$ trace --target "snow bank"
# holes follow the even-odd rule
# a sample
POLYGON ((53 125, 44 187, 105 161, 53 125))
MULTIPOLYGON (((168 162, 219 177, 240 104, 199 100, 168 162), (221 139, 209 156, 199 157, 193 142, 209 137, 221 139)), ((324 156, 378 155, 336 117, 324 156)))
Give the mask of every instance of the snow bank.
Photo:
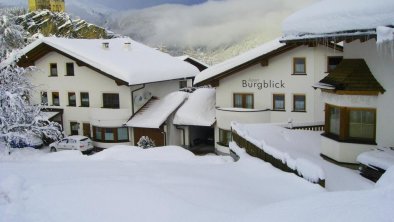
POLYGON ((215 89, 211 88, 199 88, 189 95, 188 99, 186 101, 179 109, 176 113, 174 118, 173 123, 177 125, 183 125, 206 126, 212 126, 216 120, 215 106, 216 98, 215 89))
POLYGON ((282 25, 283 31, 285 36, 301 36, 307 34, 319 34, 340 32, 372 29, 374 30, 379 26, 385 26, 394 25, 394 1, 390 0, 369 1, 351 0, 325 0, 314 3, 310 6, 300 10, 285 19, 282 25))
POLYGON ((38 158, 38 160, 43 161, 59 162, 72 161, 79 161, 87 159, 87 156, 83 155, 80 151, 74 150, 66 150, 62 151, 49 153, 38 158))
POLYGON ((379 148, 374 150, 361 153, 357 158, 357 161, 367 166, 372 166, 378 167, 385 170, 389 168, 394 165, 394 150, 393 150, 389 148, 379 148))
MULTIPOLYGON (((391 167, 386 170, 386 171, 376 183, 375 187, 383 187, 394 188, 394 166, 391 167)), ((394 200, 394 195, 393 198, 394 200)))
POLYGON ((232 128, 239 135, 263 150, 266 153, 280 160, 290 168, 296 171, 306 179, 312 182, 317 182, 320 180, 325 180, 326 178, 324 171, 320 165, 311 154, 311 152, 316 152, 316 140, 315 134, 319 132, 307 132, 290 130, 273 124, 241 124, 234 122, 231 123, 232 128))
POLYGON ((89 159, 94 160, 110 160, 133 161, 187 161, 193 158, 194 154, 187 150, 183 148, 175 146, 156 147, 156 148, 143 149, 139 147, 132 146, 118 145, 120 146, 115 146, 104 150, 89 157, 89 159))

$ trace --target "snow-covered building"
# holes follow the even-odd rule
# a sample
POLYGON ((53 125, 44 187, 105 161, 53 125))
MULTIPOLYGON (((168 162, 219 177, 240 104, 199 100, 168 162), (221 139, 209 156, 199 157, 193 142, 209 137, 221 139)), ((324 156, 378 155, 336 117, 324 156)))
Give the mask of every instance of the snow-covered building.
POLYGON ((344 61, 326 77, 318 81, 315 87, 322 90, 322 99, 325 104, 325 132, 322 136, 322 145, 321 154, 338 162, 355 163, 357 155, 376 146, 385 147, 394 147, 394 125, 391 121, 394 117, 393 111, 394 107, 394 61, 393 57, 394 47, 394 13, 394 2, 390 0, 368 1, 349 0, 345 1, 337 0, 324 0, 303 9, 288 17, 283 24, 284 35, 281 41, 289 44, 334 43, 343 41, 344 53, 344 61))
POLYGON ((323 111, 324 105, 320 99, 320 92, 313 89, 312 85, 326 76, 328 71, 335 67, 342 59, 342 47, 334 44, 322 45, 312 43, 308 45, 297 45, 280 43, 278 38, 254 49, 216 65, 212 66, 198 74, 195 79, 194 84, 199 86, 210 85, 216 88, 216 117, 217 121, 215 127, 215 145, 217 152, 229 152, 228 143, 231 138, 231 121, 242 123, 286 123, 290 120, 295 122, 322 123, 324 119, 323 111))
MULTIPOLYGON (((49 111, 61 112, 64 131, 69 135, 84 135, 92 137, 96 147, 106 148, 114 144, 136 144, 135 137, 139 132, 134 128, 129 128, 125 125, 140 109, 156 99, 161 99, 166 95, 181 88, 192 85, 192 79, 199 72, 196 67, 186 62, 127 38, 110 39, 106 40, 100 39, 89 40, 85 39, 68 39, 50 37, 37 40, 22 50, 18 64, 23 67, 34 65, 38 69, 30 75, 33 82, 37 87, 37 92, 32 93, 31 97, 33 102, 44 104, 49 111)), ((163 126, 159 132, 164 135, 167 129, 163 126)))

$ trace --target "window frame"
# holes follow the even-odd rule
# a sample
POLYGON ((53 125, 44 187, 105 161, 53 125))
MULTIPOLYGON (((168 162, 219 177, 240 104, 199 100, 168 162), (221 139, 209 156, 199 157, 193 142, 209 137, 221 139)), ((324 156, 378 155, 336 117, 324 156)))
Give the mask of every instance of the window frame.
POLYGON ((286 98, 284 93, 274 93, 272 96, 273 105, 272 106, 272 110, 275 111, 286 111, 286 98), (283 109, 277 109, 275 105, 276 97, 277 96, 283 96, 283 102, 284 106, 283 109))
POLYGON ((93 140, 97 142, 106 143, 121 143, 130 142, 130 138, 129 131, 128 127, 117 127, 113 128, 109 127, 104 127, 92 126, 93 136, 93 140), (127 139, 119 140, 119 129, 126 129, 127 133, 127 139), (112 140, 106 140, 106 135, 105 135, 107 131, 111 131, 112 134, 114 139, 112 140), (97 138, 97 135, 99 134, 101 138, 97 138))
POLYGON ((293 71, 292 75, 307 75, 307 64, 306 57, 293 57, 293 71), (299 60, 297 59, 302 59, 304 62, 304 72, 296 72, 296 60, 299 60))
POLYGON ((254 109, 254 93, 233 93, 233 107, 236 108, 250 109, 254 109), (241 107, 237 107, 236 104, 236 96, 241 96, 242 105, 241 107), (247 107, 247 96, 251 96, 252 100, 251 108, 247 107))
POLYGON ((79 123, 75 121, 70 121, 70 135, 75 135, 79 135, 79 123), (73 130, 73 125, 76 125, 77 126, 77 130, 75 130, 77 131, 73 130), (76 134, 75 133, 76 131, 76 134))
POLYGON ((80 92, 80 107, 90 107, 90 101, 89 92, 80 92), (83 98, 83 94, 86 94, 87 96, 87 101, 88 99, 87 104, 87 106, 83 100, 84 96, 83 98))
POLYGON ((366 108, 350 107, 346 107, 338 106, 325 103, 325 126, 323 135, 327 137, 335 140, 340 142, 344 142, 364 144, 371 144, 376 145, 376 126, 377 120, 376 115, 377 113, 375 108, 366 108), (374 127, 373 138, 358 138, 350 136, 350 112, 353 111, 360 111, 358 110, 373 112, 374 116, 374 127), (340 110, 339 129, 339 134, 337 135, 331 132, 330 129, 331 128, 330 123, 331 111, 332 107, 338 108, 340 110))
POLYGON ((58 70, 57 63, 50 63, 49 72, 49 77, 58 77, 58 70), (52 71, 56 70, 55 71, 55 72, 52 71))
POLYGON ((306 112, 306 94, 293 94, 293 108, 292 112, 306 112), (296 97, 301 97, 301 95, 304 99, 304 106, 302 110, 300 110, 296 109, 296 97))
POLYGON ((102 108, 119 109, 120 107, 120 98, 119 93, 102 93, 102 100, 103 104, 102 108), (118 100, 117 104, 112 102, 107 104, 106 105, 106 101, 105 96, 117 96, 117 102, 118 100))
POLYGON ((67 63, 66 64, 66 75, 64 76, 75 76, 75 69, 74 69, 75 67, 73 62, 69 62, 67 63), (73 66, 71 68, 73 69, 70 69, 69 65, 73 66))
POLYGON ((48 92, 44 91, 43 91, 40 93, 41 105, 46 106, 48 106, 49 102, 48 104, 48 92), (44 98, 46 98, 46 102, 43 101, 44 95, 45 93, 46 97, 44 98))
POLYGON ((68 95, 68 106, 71 107, 75 107, 77 106, 77 102, 76 93, 74 92, 68 92, 67 97, 68 95), (72 104, 71 100, 72 102, 71 97, 74 96, 75 98, 73 102, 75 103, 72 104))
POLYGON ((57 91, 51 93, 52 99, 52 106, 60 106, 60 93, 57 91), (57 94, 58 103, 55 103, 55 94, 57 94))
POLYGON ((187 82, 188 84, 187 80, 180 80, 179 83, 179 89, 182 89, 187 88, 187 82))

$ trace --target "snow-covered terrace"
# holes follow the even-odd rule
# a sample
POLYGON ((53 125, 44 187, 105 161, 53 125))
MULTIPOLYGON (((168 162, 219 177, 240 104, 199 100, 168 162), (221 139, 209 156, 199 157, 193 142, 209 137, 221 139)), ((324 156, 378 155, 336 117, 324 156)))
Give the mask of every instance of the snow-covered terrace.
POLYGON ((364 189, 372 186, 372 182, 360 176, 357 170, 351 170, 347 168, 341 167, 325 160, 320 156, 321 132, 317 131, 296 130, 292 130, 282 127, 286 125, 266 124, 243 124, 232 122, 232 129, 239 135, 263 150, 266 153, 283 162, 290 168, 297 171, 305 178, 311 181, 325 180, 325 185, 328 190, 345 190, 364 189))
POLYGON ((394 26, 394 1, 390 0, 369 1, 351 0, 324 0, 315 3, 298 11, 285 19, 282 25, 284 36, 281 41, 303 40, 314 39, 341 41, 345 39, 355 39, 363 37, 365 39, 372 38, 376 38, 377 33, 376 29, 380 26, 394 26))

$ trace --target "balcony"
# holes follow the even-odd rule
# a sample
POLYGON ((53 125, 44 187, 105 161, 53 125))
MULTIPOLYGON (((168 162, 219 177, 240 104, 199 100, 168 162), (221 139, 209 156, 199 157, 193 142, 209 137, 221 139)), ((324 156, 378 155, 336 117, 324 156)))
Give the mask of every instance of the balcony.
POLYGON ((121 126, 127 122, 131 115, 131 110, 129 109, 121 109, 101 108, 91 108, 90 111, 91 124, 95 126, 106 127, 114 127, 121 126))
POLYGON ((234 121, 241 123, 269 123, 270 121, 270 109, 255 109, 233 108, 221 108, 217 107, 216 109, 216 113, 217 123, 218 127, 224 129, 230 129, 231 127, 231 122, 234 121))

